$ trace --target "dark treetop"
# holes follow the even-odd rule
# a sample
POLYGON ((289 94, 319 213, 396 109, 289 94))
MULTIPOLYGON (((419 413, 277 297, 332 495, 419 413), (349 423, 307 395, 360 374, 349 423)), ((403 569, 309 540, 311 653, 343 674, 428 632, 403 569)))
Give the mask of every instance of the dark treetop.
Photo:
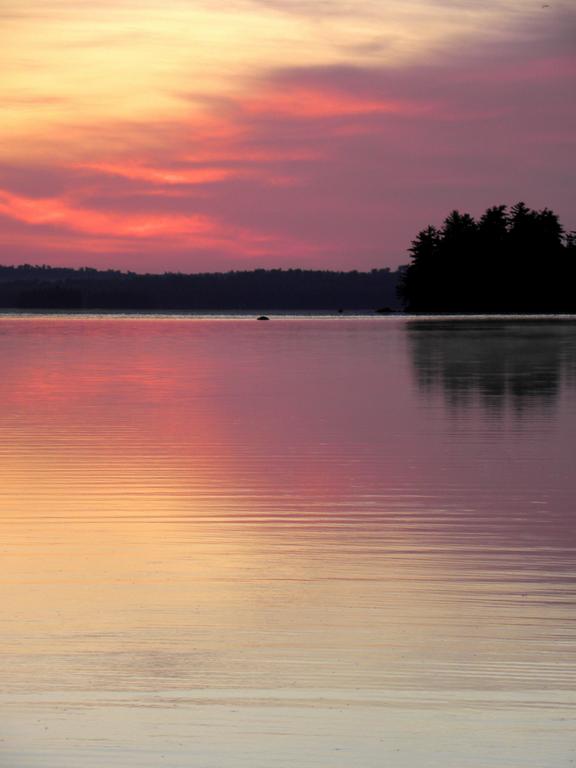
POLYGON ((565 233, 555 213, 547 209, 535 212, 521 202, 509 209, 505 205, 489 208, 477 221, 469 215, 455 211, 448 216, 440 229, 431 226, 421 231, 410 247, 411 262, 401 281, 399 292, 407 311, 429 313, 576 313, 576 233, 565 233))
POLYGON ((383 307, 396 307, 399 273, 384 269, 375 269, 369 272, 342 272, 293 269, 285 270, 278 269, 198 274, 167 273, 163 274, 138 274, 110 270, 102 271, 87 268, 75 269, 23 265, 18 267, 0 266, 0 307, 17 309, 124 310, 322 310, 373 310, 383 307))

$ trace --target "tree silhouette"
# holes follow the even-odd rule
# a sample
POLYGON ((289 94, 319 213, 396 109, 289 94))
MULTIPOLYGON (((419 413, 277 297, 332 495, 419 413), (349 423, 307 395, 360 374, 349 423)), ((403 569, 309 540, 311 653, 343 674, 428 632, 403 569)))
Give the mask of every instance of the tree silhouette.
POLYGON ((323 310, 327 311, 374 310, 378 308, 396 306, 396 291, 400 272, 385 268, 362 272, 358 271, 340 272, 326 270, 278 269, 192 274, 171 273, 157 274, 139 274, 114 270, 77 269, 26 265, 14 267, 0 265, 0 307, 24 309, 107 310, 163 311, 258 310, 323 310))
POLYGON ((565 235, 557 215, 549 209, 535 211, 520 202, 509 209, 503 205, 491 207, 477 221, 468 214, 454 211, 446 218, 441 229, 428 227, 419 233, 410 248, 411 261, 398 288, 406 309, 413 312, 468 313, 555 313, 576 311, 576 300, 573 289, 576 272, 576 234, 565 235))

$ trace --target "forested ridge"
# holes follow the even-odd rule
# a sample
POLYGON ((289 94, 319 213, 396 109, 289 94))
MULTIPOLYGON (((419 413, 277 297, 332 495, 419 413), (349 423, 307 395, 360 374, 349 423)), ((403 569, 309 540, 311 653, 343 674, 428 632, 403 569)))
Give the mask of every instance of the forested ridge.
POLYGON ((190 274, 175 273, 151 274, 82 268, 77 269, 42 266, 23 265, 19 266, 0 266, 0 307, 16 309, 125 310, 176 310, 191 311, 214 310, 313 310, 374 310, 378 308, 398 306, 397 291, 399 272, 386 269, 375 269, 368 272, 289 269, 279 269, 190 274))

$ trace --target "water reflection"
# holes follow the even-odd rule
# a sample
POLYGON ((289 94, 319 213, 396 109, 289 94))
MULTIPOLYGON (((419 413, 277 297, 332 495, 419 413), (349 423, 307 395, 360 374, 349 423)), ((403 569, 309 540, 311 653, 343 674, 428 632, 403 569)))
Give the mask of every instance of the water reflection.
POLYGON ((531 411, 548 409, 554 405, 564 383, 573 383, 576 364, 575 322, 550 320, 509 319, 503 320, 478 319, 413 320, 406 325, 412 359, 419 386, 428 394, 442 393, 451 408, 462 409, 478 404, 487 411, 498 415, 512 410, 516 415, 527 415, 531 411))
MULTIPOLYGON (((5 364, 0 384, 0 538, 4 546, 0 640, 6 730, 0 734, 12 746, 5 765, 47 768, 121 766, 236 768, 359 766, 522 768, 564 764, 573 735, 566 725, 573 685, 574 487, 575 398, 559 397, 573 362, 574 326, 534 327, 535 365, 557 382, 533 403, 557 403, 527 430, 506 432, 481 409, 465 407, 447 419, 444 407, 430 407, 429 392, 444 389, 445 368, 459 370, 459 387, 474 397, 495 366, 481 336, 496 331, 465 323, 448 334, 441 323, 426 330, 396 319, 272 322, 73 318, 0 321, 0 357, 5 364), (429 389, 411 386, 414 368, 435 371, 429 389), (454 336, 462 349, 452 353, 454 336)), ((506 329, 509 361, 496 354, 507 378, 501 408, 512 402, 508 371, 529 370, 529 341, 506 329)))

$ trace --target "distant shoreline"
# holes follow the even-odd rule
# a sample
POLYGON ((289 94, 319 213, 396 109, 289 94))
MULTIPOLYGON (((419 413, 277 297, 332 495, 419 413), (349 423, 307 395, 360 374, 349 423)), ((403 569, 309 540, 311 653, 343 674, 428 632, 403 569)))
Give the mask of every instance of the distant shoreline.
POLYGON ((75 309, 37 308, 33 309, 5 308, 0 307, 0 319, 68 318, 157 319, 254 320, 265 313, 270 319, 283 320, 297 319, 326 320, 371 320, 452 321, 461 320, 465 321, 548 320, 576 320, 576 314, 528 313, 415 313, 397 311, 385 314, 380 314, 373 310, 352 310, 342 313, 322 309, 292 310, 275 309, 245 310, 222 309, 208 310, 177 310, 94 309, 79 310, 75 309))
POLYGON ((278 269, 189 274, 176 273, 144 274, 87 268, 76 269, 42 266, 0 266, 0 307, 13 310, 119 311, 194 312, 354 312, 379 311, 386 314, 402 308, 397 291, 402 272, 385 268, 362 272, 355 270, 344 272, 326 270, 278 269))

